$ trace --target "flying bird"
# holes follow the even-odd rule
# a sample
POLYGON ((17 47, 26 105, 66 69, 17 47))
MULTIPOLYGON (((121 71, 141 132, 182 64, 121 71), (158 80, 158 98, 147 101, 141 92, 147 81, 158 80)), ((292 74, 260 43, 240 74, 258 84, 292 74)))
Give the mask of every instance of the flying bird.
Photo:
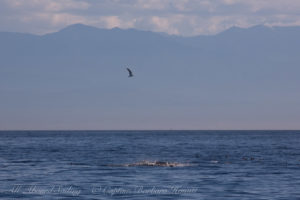
POLYGON ((129 77, 133 77, 133 73, 132 72, 128 67, 127 70, 129 74, 128 78, 129 77))

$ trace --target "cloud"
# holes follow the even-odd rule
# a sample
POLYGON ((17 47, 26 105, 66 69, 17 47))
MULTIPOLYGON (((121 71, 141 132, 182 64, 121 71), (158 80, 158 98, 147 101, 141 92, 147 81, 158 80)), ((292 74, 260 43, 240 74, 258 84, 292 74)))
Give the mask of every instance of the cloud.
POLYGON ((250 10, 254 12, 266 10, 271 11, 275 13, 291 13, 295 12, 299 13, 300 7, 300 1, 296 0, 256 0, 253 0, 249 1, 244 1, 243 4, 247 5, 252 9, 250 10))
POLYGON ((148 1, 142 0, 137 0, 135 4, 135 7, 138 9, 144 9, 159 10, 163 10, 167 8, 167 7, 170 2, 169 0, 165 1, 157 0, 146 0, 148 1))
POLYGON ((107 28, 109 29, 117 27, 120 28, 133 28, 136 21, 136 19, 124 20, 117 16, 103 16, 98 19, 99 20, 95 19, 91 20, 92 24, 95 25, 101 25, 101 27, 107 28))
POLYGON ((40 9, 40 11, 44 11, 55 12, 66 10, 83 9, 87 9, 90 5, 86 2, 82 1, 66 0, 3 0, 5 1, 7 5, 14 9, 21 9, 25 10, 26 9, 31 10, 40 9))
POLYGON ((184 16, 182 15, 174 15, 170 18, 168 17, 164 17, 154 16, 151 18, 151 22, 155 31, 160 32, 166 32, 170 34, 174 34, 176 35, 180 34, 178 25, 181 24, 184 19, 184 16))
POLYGON ((0 31, 16 31, 36 33, 40 34, 57 30, 74 23, 82 23, 103 28, 111 28, 115 27, 126 28, 133 28, 163 32, 180 35, 215 34, 232 26, 236 26, 247 27, 259 24, 263 24, 272 26, 277 25, 283 26, 292 25, 300 25, 300 0, 251 0, 247 1, 243 0, 103 0, 99 1, 91 0, 2 0, 0 3, 0 31))

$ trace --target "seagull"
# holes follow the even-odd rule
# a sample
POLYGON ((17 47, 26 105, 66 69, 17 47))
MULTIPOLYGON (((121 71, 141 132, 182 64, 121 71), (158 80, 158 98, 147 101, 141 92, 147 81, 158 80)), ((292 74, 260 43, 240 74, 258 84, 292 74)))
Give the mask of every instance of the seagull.
POLYGON ((129 72, 129 76, 127 77, 133 77, 133 73, 132 72, 128 67, 127 70, 129 72))

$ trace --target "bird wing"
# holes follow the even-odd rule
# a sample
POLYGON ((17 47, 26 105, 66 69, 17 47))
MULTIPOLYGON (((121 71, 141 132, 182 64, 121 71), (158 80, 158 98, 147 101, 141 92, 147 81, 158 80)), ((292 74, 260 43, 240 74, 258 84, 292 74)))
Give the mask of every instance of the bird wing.
POLYGON ((130 75, 132 75, 132 71, 128 68, 127 69, 130 75))

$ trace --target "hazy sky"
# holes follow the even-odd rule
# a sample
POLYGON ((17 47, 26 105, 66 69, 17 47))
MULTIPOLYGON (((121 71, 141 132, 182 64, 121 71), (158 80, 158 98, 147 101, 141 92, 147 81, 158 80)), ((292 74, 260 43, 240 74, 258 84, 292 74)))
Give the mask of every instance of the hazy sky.
MULTIPOLYGON (((1 34, 0 57, 0 129, 163 129, 299 129, 300 113, 299 49, 299 28, 283 29, 270 29, 257 26, 249 30, 250 36, 238 37, 246 32, 232 31, 203 43, 199 42, 197 52, 194 45, 188 46, 192 40, 186 39, 183 45, 158 35, 132 31, 99 31, 99 36, 89 40, 91 35, 89 31, 78 32, 79 36, 71 31, 66 31, 47 37, 23 37, 25 42, 21 42, 21 35, 17 35, 18 40, 12 39, 15 34, 1 34), (126 65, 132 69, 135 76, 129 80, 126 65)), ((71 24, 80 23, 101 28, 133 28, 186 36, 202 34, 215 34, 233 26, 246 27, 262 24, 269 26, 285 26, 300 25, 300 0, 70 0, 0 0, 0 31, 23 32, 42 34, 57 31, 71 24)), ((73 31, 84 27, 75 25, 73 31)))
POLYGON ((124 28, 134 28, 162 32, 166 32, 170 34, 184 35, 213 34, 219 32, 232 26, 247 27, 259 24, 281 26, 300 25, 300 0, 0 0, 0 31, 8 31, 27 32, 41 34, 56 31, 68 25, 76 23, 82 23, 102 28, 111 28, 115 27, 124 28))

